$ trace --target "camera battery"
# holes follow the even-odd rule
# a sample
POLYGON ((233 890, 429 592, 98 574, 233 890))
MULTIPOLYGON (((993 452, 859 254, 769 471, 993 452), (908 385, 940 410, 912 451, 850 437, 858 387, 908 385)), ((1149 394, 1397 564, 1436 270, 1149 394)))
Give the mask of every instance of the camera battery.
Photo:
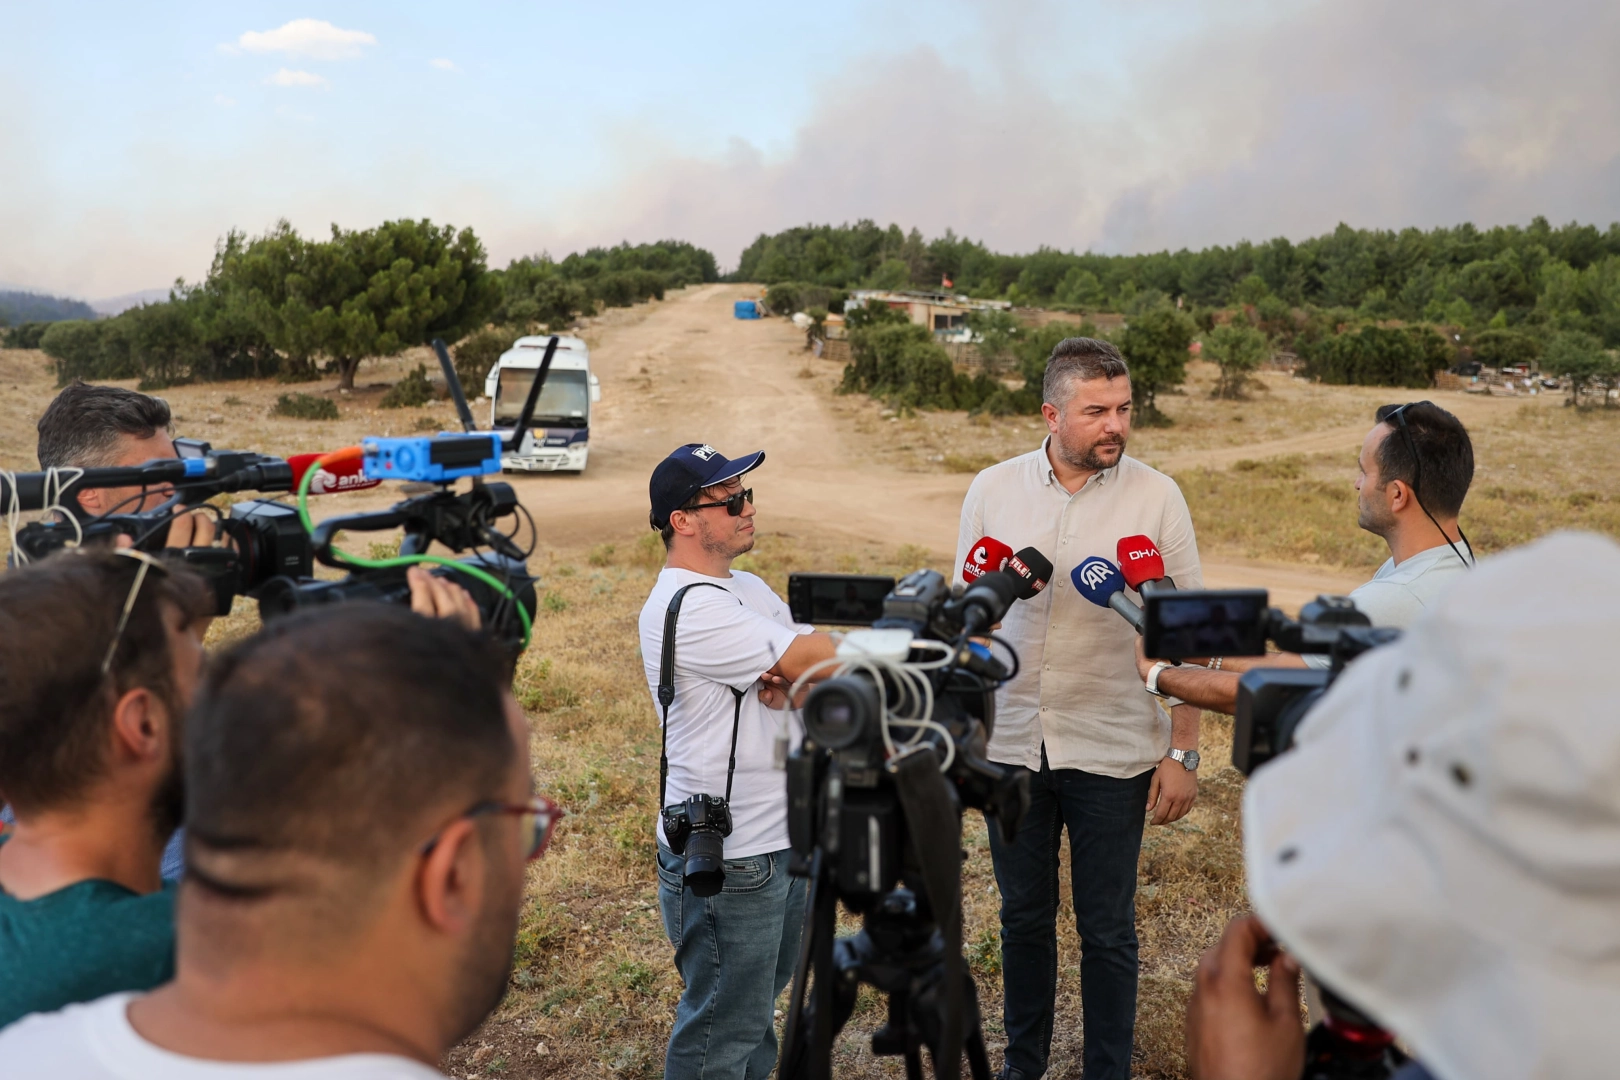
POLYGON ((497 432, 461 434, 443 434, 431 437, 372 437, 362 441, 364 472, 367 478, 438 483, 451 481, 464 477, 501 473, 501 437, 497 432))

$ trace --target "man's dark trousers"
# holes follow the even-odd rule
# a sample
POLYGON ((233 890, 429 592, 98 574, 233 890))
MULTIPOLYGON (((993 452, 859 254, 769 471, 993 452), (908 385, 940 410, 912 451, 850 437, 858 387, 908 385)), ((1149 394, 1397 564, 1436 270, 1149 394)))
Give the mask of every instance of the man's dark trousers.
POLYGON ((994 821, 989 829, 995 874, 1002 899, 1001 910, 1006 1066, 1028 1080, 1042 1077, 1047 1067, 1053 1029, 1057 965, 1056 921, 1059 898, 1059 847, 1065 827, 1069 832, 1072 890, 1077 929, 1082 944, 1081 991, 1084 1027, 1083 1072, 1084 1080, 1130 1080, 1138 974, 1138 947, 1134 906, 1136 876, 1152 770, 1125 780, 1071 769, 1051 770, 1043 750, 1041 771, 1029 772, 1031 804, 1012 844, 1004 842, 994 821))

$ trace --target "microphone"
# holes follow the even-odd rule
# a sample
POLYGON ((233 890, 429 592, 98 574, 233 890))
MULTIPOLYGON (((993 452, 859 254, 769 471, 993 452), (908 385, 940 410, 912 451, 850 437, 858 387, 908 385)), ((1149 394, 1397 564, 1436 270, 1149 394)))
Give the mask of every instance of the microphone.
POLYGON ((1118 543, 1116 553, 1120 570, 1127 585, 1145 596, 1154 592, 1175 589, 1175 582, 1165 575, 1163 558, 1153 541, 1145 535, 1139 534, 1121 539, 1118 543))
MULTIPOLYGON (((358 454, 352 458, 330 462, 319 470, 310 483, 309 494, 335 493, 361 490, 378 486, 384 481, 365 476, 363 471, 364 461, 358 454)), ((292 490, 296 491, 306 474, 323 455, 319 452, 291 455, 286 461, 292 470, 292 490)))
POLYGON ((1109 607, 1119 614, 1140 634, 1143 630, 1143 611, 1124 594, 1126 580, 1109 560, 1098 556, 1089 556, 1071 571, 1071 579, 1077 591, 1089 601, 1101 607, 1109 607))
POLYGON ((971 548, 962 566, 961 570, 963 581, 970 585, 978 580, 986 573, 1003 570, 1014 553, 1009 546, 993 538, 987 536, 979 539, 971 548))
POLYGON ((1053 572, 1053 565, 1043 554, 1033 547, 1026 547, 1011 556, 1007 561, 1004 572, 1013 577, 1018 584, 1017 598, 1025 600, 1032 598, 1046 587, 1053 572))

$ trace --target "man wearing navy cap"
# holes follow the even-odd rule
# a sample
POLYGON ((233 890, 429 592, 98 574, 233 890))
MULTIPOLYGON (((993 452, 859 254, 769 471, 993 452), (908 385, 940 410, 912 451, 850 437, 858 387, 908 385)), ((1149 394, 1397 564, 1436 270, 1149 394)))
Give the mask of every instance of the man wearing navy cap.
POLYGON ((788 875, 786 774, 774 767, 774 743, 784 730, 795 741, 802 735, 798 711, 785 700, 792 681, 835 653, 832 637, 792 621, 788 606, 759 576, 730 569, 734 559, 753 548, 756 510, 743 477, 764 462, 763 451, 729 460, 709 445, 693 443, 675 450, 655 468, 650 484, 650 525, 661 534, 669 556, 640 616, 640 641, 648 682, 663 723, 667 777, 661 760, 661 807, 679 807, 696 797, 726 798, 732 826, 723 843, 724 884, 716 895, 700 895, 686 879, 687 859, 671 850, 662 814, 658 826, 659 906, 684 986, 666 1056, 666 1080, 763 1080, 777 1063, 773 1005, 794 971, 804 913, 805 881, 788 875), (678 597, 670 682, 660 701, 665 630, 678 597))

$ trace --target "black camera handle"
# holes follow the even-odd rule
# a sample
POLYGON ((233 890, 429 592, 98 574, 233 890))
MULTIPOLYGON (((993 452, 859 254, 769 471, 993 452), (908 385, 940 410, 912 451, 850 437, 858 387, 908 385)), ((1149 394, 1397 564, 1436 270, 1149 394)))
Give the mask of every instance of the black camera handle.
MULTIPOLYGON (((674 675, 674 650, 677 621, 685 595, 690 589, 701 586, 709 586, 731 595, 730 590, 711 582, 697 582, 681 587, 673 596, 666 612, 663 634, 660 669, 660 681, 657 690, 657 697, 662 709, 659 807, 661 812, 665 805, 668 766, 667 745, 668 711, 675 698, 674 675)), ((736 748, 740 723, 740 708, 746 692, 727 686, 735 696, 734 720, 731 739, 725 798, 729 806, 736 761, 736 748)))

